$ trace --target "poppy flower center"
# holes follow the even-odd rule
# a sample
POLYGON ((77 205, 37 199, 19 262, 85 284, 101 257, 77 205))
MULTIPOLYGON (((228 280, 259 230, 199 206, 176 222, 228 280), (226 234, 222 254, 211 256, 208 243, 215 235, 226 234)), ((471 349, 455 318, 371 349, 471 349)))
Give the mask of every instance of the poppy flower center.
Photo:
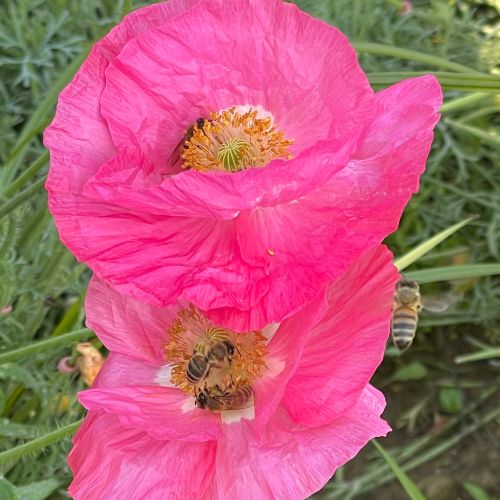
POLYGON ((183 167, 202 171, 221 170, 227 172, 235 172, 254 167, 262 167, 275 159, 292 159, 288 149, 293 141, 285 138, 284 133, 273 126, 273 119, 269 116, 261 117, 263 113, 251 108, 245 112, 236 107, 218 113, 212 113, 209 119, 199 119, 186 133, 182 149, 183 167))
POLYGON ((253 402, 252 384, 259 377, 265 367, 266 339, 262 333, 257 331, 241 334, 214 325, 202 313, 192 306, 180 310, 168 329, 168 341, 164 347, 165 358, 172 364, 171 380, 174 385, 195 398, 195 404, 200 408, 214 411, 235 410, 251 406, 253 402))

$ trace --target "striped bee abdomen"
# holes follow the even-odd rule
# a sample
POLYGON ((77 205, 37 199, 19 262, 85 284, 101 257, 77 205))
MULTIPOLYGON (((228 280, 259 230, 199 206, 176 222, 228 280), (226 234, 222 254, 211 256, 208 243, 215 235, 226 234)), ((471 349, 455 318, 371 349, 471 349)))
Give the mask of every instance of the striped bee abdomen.
POLYGON ((190 360, 187 369, 187 380, 193 384, 197 383, 202 379, 208 374, 209 368, 209 364, 205 356, 200 354, 194 354, 190 360))
POLYGON ((418 319, 416 311, 412 308, 403 306, 396 309, 393 314, 391 329, 392 338, 394 343, 399 350, 404 350, 410 347, 414 339, 417 327, 418 319))

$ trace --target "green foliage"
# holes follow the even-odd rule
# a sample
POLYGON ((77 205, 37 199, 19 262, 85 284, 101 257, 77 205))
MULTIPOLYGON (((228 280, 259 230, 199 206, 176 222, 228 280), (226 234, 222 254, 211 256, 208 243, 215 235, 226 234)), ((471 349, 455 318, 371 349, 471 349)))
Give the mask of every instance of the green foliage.
POLYGON ((444 413, 449 414, 456 414, 461 412, 463 408, 463 395, 461 391, 458 387, 452 386, 444 386, 439 389, 438 394, 438 402, 440 410, 444 413))
MULTIPOLYGON (((65 460, 70 440, 54 443, 73 432, 83 413, 74 394, 84 386, 77 376, 57 372, 57 360, 70 354, 76 339, 84 338, 82 302, 90 273, 61 245, 46 206, 46 196, 42 187, 48 164, 39 133, 51 119, 57 95, 82 61, 91 43, 102 36, 133 6, 131 0, 3 0, 0 19, 0 364, 0 450, 12 450, 2 468, 5 478, 0 479, 0 498, 58 498, 71 479, 65 460), (43 451, 43 460, 35 458, 43 451)), ((440 121, 421 189, 405 211, 399 230, 386 241, 397 256, 404 256, 405 274, 421 281, 423 294, 447 294, 458 298, 443 316, 422 316, 413 348, 401 356, 389 350, 380 376, 389 383, 383 390, 401 387, 408 394, 413 383, 425 387, 424 396, 401 409, 411 426, 411 440, 403 447, 395 447, 389 452, 402 470, 411 470, 458 446, 463 438, 500 416, 482 407, 499 387, 494 361, 499 357, 500 283, 498 278, 500 251, 500 170, 498 166, 498 98, 492 93, 470 93, 452 90, 445 94, 444 120, 440 121), (448 414, 450 420, 433 436, 421 432, 421 421, 432 411, 448 414), (414 249, 473 214, 480 215, 456 232, 452 231, 426 254, 414 249), (482 368, 481 393, 472 393, 467 368, 478 365, 482 368), (474 422, 464 428, 462 420, 473 413, 474 422), (457 346, 450 356, 446 356, 449 344, 457 346), (454 381, 464 379, 469 385, 465 388, 454 381)), ((297 0, 301 7, 341 28, 357 45, 362 66, 380 86, 413 71, 437 71, 449 88, 459 88, 458 82, 498 88, 498 79, 473 72, 486 72, 495 65, 496 50, 492 50, 495 10, 480 1, 415 0, 412 12, 402 16, 400 0, 297 0)), ((324 490, 330 498, 351 498, 355 493, 367 494, 399 473, 383 456, 364 461, 356 480, 337 480, 324 490)), ((469 495, 479 499, 478 485, 464 483, 469 495)), ((135 8, 148 2, 133 2, 135 8)))

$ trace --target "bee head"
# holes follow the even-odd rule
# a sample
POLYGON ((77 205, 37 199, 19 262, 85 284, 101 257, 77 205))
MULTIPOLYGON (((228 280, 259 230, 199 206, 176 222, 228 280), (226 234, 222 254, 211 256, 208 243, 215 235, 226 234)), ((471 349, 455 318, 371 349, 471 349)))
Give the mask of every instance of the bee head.
POLYGON ((229 341, 225 341, 224 343, 226 347, 227 351, 230 356, 233 356, 235 352, 235 348, 236 349, 233 343, 229 341))
POLYGON ((396 288, 399 290, 403 288, 409 288, 414 290, 418 290, 419 286, 415 281, 402 277, 398 283, 397 282, 396 288))
POLYGON ((206 395, 204 391, 201 391, 196 397, 195 403, 200 409, 204 409, 206 406, 208 401, 206 395))

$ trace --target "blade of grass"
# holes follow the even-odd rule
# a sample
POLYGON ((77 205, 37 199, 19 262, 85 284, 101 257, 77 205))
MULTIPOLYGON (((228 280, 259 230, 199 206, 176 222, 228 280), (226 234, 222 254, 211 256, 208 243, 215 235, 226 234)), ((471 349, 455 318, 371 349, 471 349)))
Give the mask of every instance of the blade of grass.
POLYGON ((500 77, 476 73, 458 73, 422 71, 410 72, 372 72, 367 75, 372 86, 379 87, 386 87, 394 84, 406 78, 417 77, 432 74, 438 79, 441 86, 446 89, 479 92, 489 92, 498 93, 500 90, 500 77))
POLYGON ((18 190, 26 184, 28 180, 38 173, 40 169, 44 167, 49 161, 49 156, 48 152, 45 152, 27 168, 23 172, 10 186, 8 186, 4 193, 4 197, 9 198, 18 190))
POLYGON ((42 188, 45 183, 45 177, 36 181, 28 187, 22 191, 15 197, 11 199, 7 202, 0 206, 0 219, 6 216, 20 205, 26 201, 34 195, 38 190, 42 188))
POLYGON ((376 440, 372 440, 371 442, 379 452, 382 456, 391 469, 393 473, 399 481, 402 486, 406 492, 409 498, 413 500, 425 500, 425 497, 419 489, 397 463, 385 450, 376 440))
POLYGON ((500 263, 494 263, 492 264, 482 264, 460 265, 439 267, 405 273, 410 279, 417 281, 420 283, 430 283, 442 281, 448 281, 458 279, 465 279, 486 276, 496 275, 500 274, 500 263))
POLYGON ((35 342, 31 344, 4 352, 0 354, 0 364, 15 361, 22 358, 58 347, 67 345, 71 345, 71 343, 90 337, 94 335, 91 330, 85 328, 83 329, 77 330, 54 337, 35 342))
POLYGON ((445 102, 441 108, 441 112, 445 113, 450 112, 456 111, 468 108, 474 106, 479 102, 483 101, 487 97, 492 97, 486 93, 477 92, 479 93, 474 93, 464 96, 445 102))
POLYGON ((420 52, 383 44, 362 42, 354 42, 353 45, 358 52, 376 55, 387 56, 401 59, 414 61, 461 73, 466 72, 478 73, 478 71, 474 69, 464 65, 450 61, 446 59, 428 54, 420 52))
POLYGON ((500 358, 500 348, 492 348, 488 349, 474 353, 455 357, 455 363, 460 364, 477 361, 489 359, 494 358, 500 358))
POLYGON ((454 233, 473 220, 477 219, 478 215, 474 215, 444 230, 422 243, 406 254, 394 261, 395 266, 396 266, 400 272, 427 253, 454 233))
POLYGON ((21 445, 0 453, 0 465, 2 465, 12 461, 15 461, 25 455, 33 453, 38 453, 47 447, 69 436, 73 435, 81 424, 82 420, 77 421, 62 427, 21 445))

